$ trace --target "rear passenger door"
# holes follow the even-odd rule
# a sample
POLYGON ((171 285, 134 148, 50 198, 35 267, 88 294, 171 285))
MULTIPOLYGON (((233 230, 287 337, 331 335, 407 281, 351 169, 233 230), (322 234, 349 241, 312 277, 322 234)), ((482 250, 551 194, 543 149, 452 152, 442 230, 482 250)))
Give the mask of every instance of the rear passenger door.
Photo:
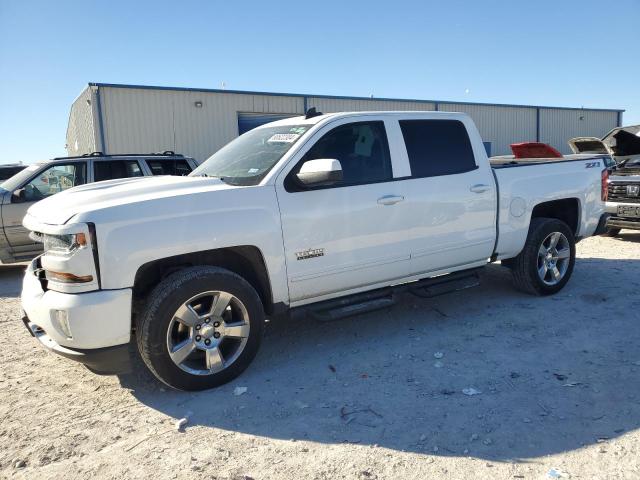
POLYGON ((399 121, 411 170, 411 177, 405 183, 408 213, 413 220, 413 227, 410 231, 411 268, 412 274, 422 274, 450 268, 486 262, 493 250, 496 232, 496 195, 494 179, 484 151, 473 147, 482 145, 479 135, 472 129, 477 138, 471 141, 465 123, 457 119, 408 119, 399 121))

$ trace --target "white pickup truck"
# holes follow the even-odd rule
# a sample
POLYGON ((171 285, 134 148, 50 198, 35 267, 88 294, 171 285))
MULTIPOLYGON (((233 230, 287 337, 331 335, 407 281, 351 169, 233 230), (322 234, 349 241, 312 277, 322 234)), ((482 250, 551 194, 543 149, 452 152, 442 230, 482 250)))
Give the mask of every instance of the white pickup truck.
POLYGON ((473 121, 465 114, 437 112, 372 112, 321 114, 310 111, 306 116, 279 121, 252 130, 226 145, 187 177, 112 180, 74 188, 33 205, 23 221, 34 239, 44 242, 44 252, 27 268, 22 291, 23 320, 32 334, 51 351, 81 361, 97 373, 114 373, 125 367, 130 343, 135 341, 144 363, 160 380, 177 389, 194 390, 218 386, 238 376, 253 361, 261 341, 265 318, 302 307, 320 319, 331 319, 390 305, 397 291, 404 288, 430 295, 472 286, 477 268, 499 260, 512 270, 516 287, 533 295, 555 294, 569 281, 575 262, 575 241, 603 230, 603 195, 606 191, 605 155, 580 155, 551 159, 500 159, 491 165, 473 121))

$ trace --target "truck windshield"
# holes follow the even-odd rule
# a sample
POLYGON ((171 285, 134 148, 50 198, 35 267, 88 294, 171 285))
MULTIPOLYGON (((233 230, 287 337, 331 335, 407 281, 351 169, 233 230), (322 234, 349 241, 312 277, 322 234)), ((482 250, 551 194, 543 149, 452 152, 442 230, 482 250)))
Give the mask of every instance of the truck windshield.
POLYGON ((192 176, 204 176, 221 178, 222 181, 235 185, 257 185, 293 145, 310 129, 312 125, 282 125, 284 126, 262 127, 251 130, 232 141, 215 153, 189 175, 192 176))

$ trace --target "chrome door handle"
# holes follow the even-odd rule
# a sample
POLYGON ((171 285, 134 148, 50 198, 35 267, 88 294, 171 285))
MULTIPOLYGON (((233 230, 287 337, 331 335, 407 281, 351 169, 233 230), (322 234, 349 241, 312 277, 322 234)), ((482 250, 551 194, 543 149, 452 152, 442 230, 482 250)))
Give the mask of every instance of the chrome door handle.
POLYGON ((477 184, 472 186, 468 189, 472 192, 477 193, 482 193, 487 191, 491 189, 491 185, 481 184, 477 184))
POLYGON ((381 205, 393 205, 400 202, 404 200, 404 196, 388 195, 378 198, 377 203, 381 205))

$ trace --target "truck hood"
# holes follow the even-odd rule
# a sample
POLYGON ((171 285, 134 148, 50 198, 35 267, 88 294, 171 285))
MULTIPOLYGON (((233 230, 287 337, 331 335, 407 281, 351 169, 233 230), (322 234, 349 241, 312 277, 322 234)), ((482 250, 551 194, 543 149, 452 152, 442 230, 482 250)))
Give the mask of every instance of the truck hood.
POLYGON ((122 205, 193 194, 211 191, 242 188, 226 184, 218 179, 202 177, 191 177, 161 176, 159 177, 146 177, 111 180, 79 186, 57 194, 38 202, 28 209, 28 214, 44 224, 59 225, 66 223, 74 216, 78 214, 122 205))
POLYGON ((602 140, 596 137, 577 137, 569 140, 568 143, 571 149, 574 154, 586 153, 588 154, 592 153, 595 154, 610 154, 610 152, 602 141, 602 140))
POLYGON ((622 157, 626 157, 640 155, 640 125, 631 125, 633 126, 618 127, 613 129, 609 132, 601 139, 594 137, 576 137, 568 141, 570 147, 574 153, 608 153, 618 160, 622 157))

